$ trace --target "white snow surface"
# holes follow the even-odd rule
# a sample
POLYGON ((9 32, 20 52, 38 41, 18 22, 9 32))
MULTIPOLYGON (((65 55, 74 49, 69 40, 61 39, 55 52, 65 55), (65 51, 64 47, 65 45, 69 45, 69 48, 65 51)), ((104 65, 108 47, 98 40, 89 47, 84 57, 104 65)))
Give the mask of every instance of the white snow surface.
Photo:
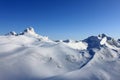
POLYGON ((71 48, 81 50, 87 49, 87 45, 88 47, 87 43, 79 41, 80 42, 70 41, 72 42, 64 43, 66 42, 61 42, 61 43, 66 45, 70 47, 71 48))
POLYGON ((106 43, 107 39, 105 36, 101 41, 100 44, 103 45, 106 43))
POLYGON ((55 42, 51 40, 46 37, 39 35, 35 33, 33 28, 27 28, 27 32, 24 33, 26 34, 18 35, 14 35, 0 36, 0 80, 119 80, 120 78, 120 51, 119 42, 118 42, 114 40, 107 40, 107 38, 102 38, 100 43, 101 45, 99 49, 97 48, 89 49, 87 48, 89 43, 87 43, 83 41, 77 41, 79 42, 72 41, 67 43, 63 42, 55 42))
POLYGON ((67 46, 63 44, 58 44, 54 42, 46 41, 39 41, 39 39, 22 35, 20 36, 1 36, 0 39, 0 59, 0 79, 5 80, 15 78, 15 79, 24 78, 22 79, 31 78, 43 78, 52 76, 60 74, 78 69, 79 67, 80 69, 80 64, 83 60, 82 59, 82 55, 79 54, 79 51, 72 49, 67 46))

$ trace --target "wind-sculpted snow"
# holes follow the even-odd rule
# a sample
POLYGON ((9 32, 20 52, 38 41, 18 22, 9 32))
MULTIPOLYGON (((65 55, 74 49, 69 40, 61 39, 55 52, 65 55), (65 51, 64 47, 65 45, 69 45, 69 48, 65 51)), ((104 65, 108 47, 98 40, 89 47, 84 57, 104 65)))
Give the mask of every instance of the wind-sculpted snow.
POLYGON ((51 40, 46 37, 36 34, 33 28, 28 28, 21 33, 17 33, 11 34, 4 36, 0 36, 0 80, 119 80, 120 78, 120 47, 119 49, 120 44, 119 41, 114 40, 114 39, 109 37, 109 40, 106 35, 93 36, 89 37, 86 39, 81 41, 65 40, 56 41, 56 42, 51 40))

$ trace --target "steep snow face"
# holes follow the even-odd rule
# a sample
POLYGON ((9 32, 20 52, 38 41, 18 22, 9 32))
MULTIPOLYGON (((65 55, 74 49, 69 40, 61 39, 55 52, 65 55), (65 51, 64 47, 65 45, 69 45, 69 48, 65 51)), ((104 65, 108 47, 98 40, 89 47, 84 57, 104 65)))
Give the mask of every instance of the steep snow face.
POLYGON ((101 41, 100 44, 103 45, 106 43, 107 39, 105 36, 101 41))

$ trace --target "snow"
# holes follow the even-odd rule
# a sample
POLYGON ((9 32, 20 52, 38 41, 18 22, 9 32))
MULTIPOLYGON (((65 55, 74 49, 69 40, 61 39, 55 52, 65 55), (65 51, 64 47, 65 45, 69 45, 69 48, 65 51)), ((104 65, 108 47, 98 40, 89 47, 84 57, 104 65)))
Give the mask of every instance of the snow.
POLYGON ((107 39, 105 36, 101 41, 100 44, 103 45, 106 43, 107 39))
POLYGON ((118 53, 114 52, 110 49, 106 49, 102 48, 101 50, 96 52, 96 54, 95 54, 93 59, 87 64, 82 68, 79 70, 72 71, 65 74, 56 76, 49 78, 45 79, 48 80, 119 80, 120 78, 120 66, 119 68, 120 64, 120 59, 118 57, 118 53))
POLYGON ((69 48, 68 46, 63 44, 59 44, 54 42, 39 40, 39 36, 38 38, 30 36, 25 35, 22 35, 18 36, 1 36, 0 39, 0 60, 0 79, 5 80, 20 78, 44 78, 54 76, 56 75, 65 73, 71 71, 76 70, 82 66, 82 63, 81 65, 79 64, 83 61, 82 59, 82 55, 79 54, 79 51, 69 48), (9 73, 10 71, 10 75, 9 73))
POLYGON ((71 42, 67 43, 63 43, 66 45, 74 49, 83 50, 88 48, 86 47, 88 47, 86 43, 82 42, 71 42))
POLYGON ((99 36, 100 37, 94 36, 88 37, 88 38, 82 41, 65 40, 61 40, 55 41, 49 39, 48 37, 37 34, 32 27, 26 29, 21 33, 16 34, 18 35, 14 35, 0 36, 0 80, 119 80, 120 78, 120 51, 119 42, 111 38, 108 39, 107 36, 103 35, 99 36))

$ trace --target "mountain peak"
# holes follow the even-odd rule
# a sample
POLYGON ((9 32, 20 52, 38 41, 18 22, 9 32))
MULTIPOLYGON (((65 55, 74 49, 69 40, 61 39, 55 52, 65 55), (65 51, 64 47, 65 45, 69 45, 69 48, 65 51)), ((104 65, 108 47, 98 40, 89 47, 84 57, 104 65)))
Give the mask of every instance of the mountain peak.
POLYGON ((36 32, 35 32, 33 27, 29 27, 25 29, 21 34, 22 35, 32 35, 37 36, 36 32))
POLYGON ((35 33, 34 28, 33 27, 29 27, 25 29, 24 32, 25 33, 35 33))
POLYGON ((97 48, 99 49, 100 47, 100 39, 96 36, 91 36, 86 39, 82 41, 88 43, 88 49, 97 48))
POLYGON ((6 34, 7 35, 11 35, 16 36, 18 34, 14 31, 12 31, 6 34))
POLYGON ((102 38, 107 37, 106 34, 99 34, 98 37, 102 38))
POLYGON ((99 34, 98 37, 100 39, 104 39, 102 38, 106 37, 108 41, 109 40, 113 39, 105 34, 99 34))

